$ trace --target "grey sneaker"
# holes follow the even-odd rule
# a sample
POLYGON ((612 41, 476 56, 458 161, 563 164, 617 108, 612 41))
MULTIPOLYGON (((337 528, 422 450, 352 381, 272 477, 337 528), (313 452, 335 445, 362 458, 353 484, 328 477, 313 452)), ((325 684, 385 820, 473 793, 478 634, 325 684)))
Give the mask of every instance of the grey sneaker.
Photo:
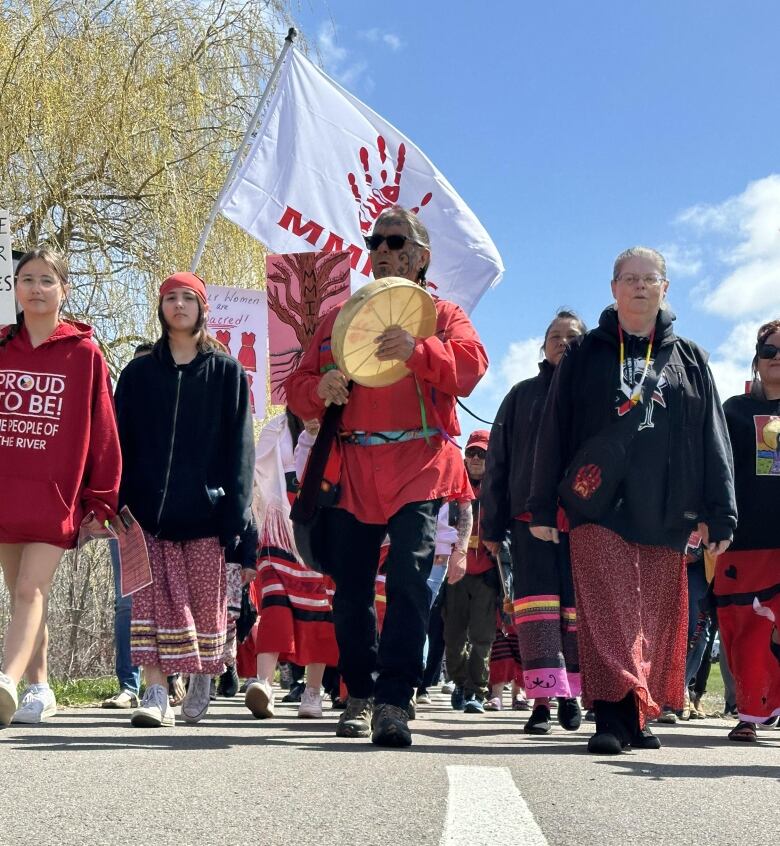
POLYGON ((16 711, 18 706, 18 702, 16 686, 9 676, 0 673, 0 726, 9 725, 13 716, 16 711))
POLYGON ((40 692, 28 687, 24 693, 18 708, 12 718, 12 723, 27 724, 38 724, 57 714, 56 700, 53 692, 50 688, 40 692))
POLYGON ((165 727, 173 727, 175 723, 175 717, 173 709, 169 703, 167 686, 157 684, 149 686, 146 690, 139 706, 131 716, 131 724, 135 727, 146 727, 150 728, 165 727))
POLYGON ((336 736, 350 738, 368 737, 371 732, 372 703, 370 699, 361 699, 349 697, 346 708, 341 715, 336 730, 336 736))
POLYGON ((208 710, 210 699, 211 675, 205 674, 189 674, 189 686, 181 706, 181 715, 187 723, 194 724, 198 722, 204 717, 208 710))

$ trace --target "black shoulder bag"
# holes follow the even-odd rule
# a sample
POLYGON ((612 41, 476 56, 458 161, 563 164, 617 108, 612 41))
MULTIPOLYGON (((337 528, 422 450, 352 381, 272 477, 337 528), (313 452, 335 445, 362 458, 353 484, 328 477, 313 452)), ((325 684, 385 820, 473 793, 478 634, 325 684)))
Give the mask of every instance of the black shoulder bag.
MULTIPOLYGON (((300 556, 308 568, 324 573, 326 545, 326 530, 325 509, 336 504, 339 493, 338 479, 326 479, 326 469, 332 450, 340 448, 337 442, 341 418, 344 410, 344 405, 331 404, 327 407, 309 457, 303 481, 291 508, 291 518, 296 546, 300 556)), ((350 381, 348 389, 353 385, 350 381)))
POLYGON ((653 366, 643 386, 643 401, 638 402, 629 412, 597 434, 589 438, 579 449, 571 461, 558 487, 559 500, 567 512, 573 512, 590 521, 598 520, 606 514, 615 503, 619 488, 626 474, 628 450, 655 390, 675 344, 671 343, 658 351, 653 366))

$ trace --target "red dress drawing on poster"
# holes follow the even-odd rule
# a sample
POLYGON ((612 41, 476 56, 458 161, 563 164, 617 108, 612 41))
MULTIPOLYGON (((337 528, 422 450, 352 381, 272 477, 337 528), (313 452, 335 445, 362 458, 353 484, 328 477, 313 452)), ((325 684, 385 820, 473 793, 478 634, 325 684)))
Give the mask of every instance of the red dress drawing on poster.
POLYGON ((253 384, 254 377, 251 373, 247 373, 247 375, 250 391, 250 402, 252 415, 255 416, 255 404, 253 384))
POLYGON ((230 347, 231 335, 230 331, 226 330, 216 330, 216 336, 217 340, 225 346, 227 350, 228 354, 232 355, 230 347))
POLYGON ((256 335, 252 332, 243 332, 241 336, 241 347, 238 354, 238 359, 247 371, 256 371, 256 356, 254 347, 256 335))

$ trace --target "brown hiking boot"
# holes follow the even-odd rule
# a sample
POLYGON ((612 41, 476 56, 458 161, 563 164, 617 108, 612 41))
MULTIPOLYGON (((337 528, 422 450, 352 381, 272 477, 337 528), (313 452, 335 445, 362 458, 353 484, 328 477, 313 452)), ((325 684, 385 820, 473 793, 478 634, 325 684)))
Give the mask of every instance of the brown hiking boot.
POLYGON ((392 747, 406 747, 412 745, 412 736, 408 726, 409 715, 407 709, 389 704, 376 705, 373 715, 372 724, 372 742, 376 745, 392 747))
POLYGON ((357 738, 368 737, 371 731, 372 704, 370 699, 361 699, 349 696, 346 707, 339 719, 336 730, 336 737, 357 738))

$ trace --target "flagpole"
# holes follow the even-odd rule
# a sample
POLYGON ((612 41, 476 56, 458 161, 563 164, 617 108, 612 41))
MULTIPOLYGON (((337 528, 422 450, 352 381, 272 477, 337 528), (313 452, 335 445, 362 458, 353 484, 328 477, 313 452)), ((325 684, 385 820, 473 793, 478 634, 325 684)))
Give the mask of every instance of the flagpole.
POLYGON ((241 160, 259 121, 263 110, 275 84, 287 53, 292 46, 297 33, 295 27, 289 27, 285 42, 270 76, 262 96, 234 158, 226 180, 213 206, 206 224, 199 241, 197 249, 191 264, 191 273, 195 272, 202 257, 208 237, 214 224, 224 198, 227 193, 240 166, 241 160))

